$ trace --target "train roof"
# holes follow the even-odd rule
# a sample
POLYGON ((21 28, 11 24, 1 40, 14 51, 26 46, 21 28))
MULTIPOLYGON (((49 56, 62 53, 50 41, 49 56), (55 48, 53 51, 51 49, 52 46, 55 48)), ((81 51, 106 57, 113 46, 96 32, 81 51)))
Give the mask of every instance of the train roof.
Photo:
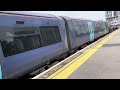
POLYGON ((71 18, 74 20, 81 20, 92 21, 104 21, 102 20, 94 20, 82 18, 71 18))
POLYGON ((49 14, 40 13, 28 11, 0 11, 0 13, 13 14, 21 15, 34 16, 43 17, 54 18, 56 16, 49 14))
POLYGON ((100 20, 94 20, 82 18, 77 18, 64 16, 62 17, 68 18, 74 20, 81 20, 92 21, 96 22, 100 21, 104 22, 106 21, 100 20))

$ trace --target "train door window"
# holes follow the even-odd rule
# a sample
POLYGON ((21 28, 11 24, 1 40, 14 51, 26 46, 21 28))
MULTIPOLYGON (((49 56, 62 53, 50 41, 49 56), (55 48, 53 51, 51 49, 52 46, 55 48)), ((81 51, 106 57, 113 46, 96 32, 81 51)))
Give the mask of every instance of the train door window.
POLYGON ((42 47, 42 43, 41 40, 40 35, 35 35, 31 36, 34 46, 34 49, 42 47))
POLYGON ((56 39, 56 42, 61 42, 61 38, 59 30, 60 29, 56 26, 54 26, 53 29, 56 39))
POLYGON ((75 30, 76 32, 76 36, 79 37, 80 35, 84 35, 84 34, 88 33, 87 25, 85 21, 81 20, 76 24, 78 25, 74 25, 75 30))
MULTIPOLYGON (((6 30, 6 26, 4 31, 1 31, 1 30, 1 26, 0 29, 1 33, 0 34, 0 38, 1 44, 3 51, 5 57, 14 55, 20 53, 24 52, 38 48, 42 47, 41 39, 39 34, 31 33, 33 32, 29 33, 28 34, 29 30, 30 27, 29 27, 25 30, 29 29, 28 30, 26 33, 23 29, 23 31, 18 31, 21 29, 16 27, 14 28, 13 26, 14 30, 11 29, 11 28, 12 27, 7 28, 8 31, 6 31, 6 30), (11 30, 10 32, 9 29, 11 30)), ((4 29, 3 26, 2 29, 4 29)), ((37 30, 37 27, 36 28, 37 30)))
POLYGON ((95 33, 95 22, 93 22, 93 27, 95 33))
POLYGON ((100 22, 98 22, 99 31, 100 33, 103 29, 102 28, 102 23, 100 22))
POLYGON ((76 35, 78 38, 81 34, 81 30, 82 24, 81 26, 82 22, 80 21, 75 21, 73 22, 77 24, 74 25, 74 29, 76 33, 76 35))
POLYGON ((81 30, 80 28, 81 33, 79 34, 84 35, 85 31, 85 26, 83 21, 81 21, 81 30))
POLYGON ((83 28, 84 26, 83 30, 83 34, 87 34, 87 28, 85 20, 83 23, 83 28))
POLYGON ((99 26, 97 22, 95 22, 95 31, 98 32, 99 30, 99 26))
POLYGON ((105 30, 103 28, 102 22, 99 22, 99 26, 100 30, 101 31, 105 30))
POLYGON ((96 24, 97 31, 99 31, 99 25, 97 21, 96 24))
POLYGON ((42 26, 41 25, 40 30, 42 41, 44 46, 46 46, 60 42, 61 42, 61 39, 59 30, 58 26, 42 26))
POLYGON ((95 22, 92 22, 93 24, 94 33, 96 31, 95 28, 95 22))
POLYGON ((77 38, 81 33, 80 29, 78 25, 73 26, 75 27, 76 34, 77 38))

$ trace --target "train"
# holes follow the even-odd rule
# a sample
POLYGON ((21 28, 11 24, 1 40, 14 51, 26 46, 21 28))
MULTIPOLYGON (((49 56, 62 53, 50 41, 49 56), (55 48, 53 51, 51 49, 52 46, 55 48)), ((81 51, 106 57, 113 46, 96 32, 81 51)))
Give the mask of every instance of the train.
POLYGON ((99 21, 84 19, 78 18, 74 18, 63 16, 57 16, 49 14, 42 14, 33 12, 21 11, 0 11, 0 78, 3 79, 13 79, 21 77, 28 73, 29 73, 33 71, 38 68, 49 65, 52 61, 61 59, 71 54, 77 50, 84 45, 84 44, 93 42, 96 39, 108 34, 110 31, 108 27, 108 24, 104 21, 99 21))

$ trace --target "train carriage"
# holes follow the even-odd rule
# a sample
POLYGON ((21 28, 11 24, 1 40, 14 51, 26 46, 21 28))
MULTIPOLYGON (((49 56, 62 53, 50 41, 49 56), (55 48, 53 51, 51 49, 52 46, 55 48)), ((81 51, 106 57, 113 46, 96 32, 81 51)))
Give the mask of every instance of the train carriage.
POLYGON ((67 46, 69 46, 69 51, 71 52, 75 50, 73 49, 76 49, 86 43, 91 42, 100 37, 104 35, 108 32, 107 28, 105 27, 105 23, 102 21, 95 21, 83 19, 77 19, 65 17, 63 17, 66 23, 66 32, 68 32, 67 39, 68 37, 68 45, 69 43, 71 44, 67 46))
POLYGON ((39 14, 35 14, 33 15, 23 12, 25 13, 19 12, 21 13, 11 13, 13 12, 8 13, 4 12, 0 12, 0 44, 1 42, 0 49, 0 57, 2 69, 2 72, 3 78, 15 78, 25 74, 33 70, 38 67, 49 63, 49 59, 50 60, 61 55, 62 54, 67 51, 68 48, 67 47, 65 37, 66 39, 66 34, 64 26, 64 21, 60 17, 58 18, 54 16, 50 15, 43 16, 39 14))

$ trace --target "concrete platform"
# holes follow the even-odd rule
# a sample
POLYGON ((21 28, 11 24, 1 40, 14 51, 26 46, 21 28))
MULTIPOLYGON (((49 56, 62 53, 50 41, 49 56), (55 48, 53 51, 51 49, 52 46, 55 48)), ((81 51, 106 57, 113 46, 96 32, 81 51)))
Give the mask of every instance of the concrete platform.
POLYGON ((120 29, 118 29, 116 34, 101 47, 90 57, 89 57, 87 61, 85 62, 70 75, 66 78, 71 79, 120 79, 120 29))

